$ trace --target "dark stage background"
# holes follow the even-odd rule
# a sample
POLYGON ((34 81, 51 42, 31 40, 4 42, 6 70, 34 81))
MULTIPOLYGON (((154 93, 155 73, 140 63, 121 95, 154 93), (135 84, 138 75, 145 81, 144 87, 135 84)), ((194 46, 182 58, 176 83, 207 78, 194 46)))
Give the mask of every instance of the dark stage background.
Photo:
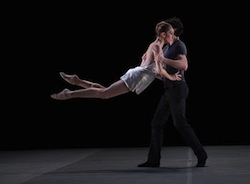
MULTIPOLYGON (((247 53, 240 37, 243 31, 236 26, 244 25, 243 15, 239 18, 231 14, 233 7, 229 8, 219 7, 212 4, 197 4, 195 9, 191 10, 187 7, 192 5, 183 4, 171 5, 167 2, 163 3, 137 6, 132 3, 126 4, 121 2, 113 4, 103 4, 97 3, 93 5, 68 4, 52 5, 36 5, 32 8, 28 9, 13 17, 9 34, 11 40, 7 45, 11 50, 7 61, 8 70, 3 69, 3 94, 1 148, 6 149, 90 147, 148 146, 150 137, 150 123, 162 91, 161 81, 155 80, 151 86, 138 96, 132 92, 109 100, 91 99, 73 99, 65 101, 57 101, 50 98, 50 94, 60 91, 65 88, 75 89, 60 78, 59 74, 60 70, 70 74, 76 73, 79 77, 108 85, 115 81, 130 68, 138 65, 149 43, 155 39, 154 27, 157 22, 173 16, 181 18, 185 27, 182 39, 186 44, 188 50, 189 68, 185 75, 190 88, 190 93, 187 106, 187 115, 189 122, 201 140, 204 145, 231 144, 249 144, 248 126, 249 122, 248 112, 249 96, 246 67, 247 53)), ((186 145, 175 129, 171 120, 166 124, 164 145, 186 145)))

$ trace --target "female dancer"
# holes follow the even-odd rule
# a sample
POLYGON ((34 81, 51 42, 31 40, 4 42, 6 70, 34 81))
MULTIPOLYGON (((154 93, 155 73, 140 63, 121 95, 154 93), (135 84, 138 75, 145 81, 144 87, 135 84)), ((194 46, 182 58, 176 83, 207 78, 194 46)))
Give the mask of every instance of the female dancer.
POLYGON ((62 91, 51 95, 51 98, 58 100, 65 100, 73 98, 94 98, 107 99, 115 97, 130 92, 128 91, 136 92, 136 94, 140 94, 143 91, 152 83, 155 78, 159 78, 166 77, 171 80, 181 80, 181 75, 178 73, 173 74, 169 74, 163 67, 163 63, 157 59, 161 55, 163 55, 162 48, 164 44, 172 44, 173 40, 174 31, 171 25, 164 21, 158 22, 155 28, 156 34, 156 40, 150 44, 145 54, 147 57, 142 57, 142 61, 140 65, 134 68, 129 69, 125 74, 121 76, 119 80, 107 87, 100 84, 80 79, 77 75, 70 75, 60 72, 61 77, 70 84, 79 86, 85 89, 71 90, 66 88, 62 91))

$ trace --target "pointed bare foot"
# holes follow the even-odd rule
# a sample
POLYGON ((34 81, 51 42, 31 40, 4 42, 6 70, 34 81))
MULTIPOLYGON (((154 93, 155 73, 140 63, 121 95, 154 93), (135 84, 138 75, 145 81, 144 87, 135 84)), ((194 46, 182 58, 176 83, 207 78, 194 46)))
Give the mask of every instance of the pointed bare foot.
POLYGON ((70 75, 63 73, 65 72, 61 72, 59 73, 62 78, 67 82, 70 84, 75 85, 76 85, 76 81, 80 80, 79 79, 79 77, 78 76, 74 74, 75 75, 70 75))
POLYGON ((52 93, 51 98, 58 100, 67 100, 68 98, 67 97, 67 93, 71 91, 70 90, 66 88, 67 89, 65 89, 62 91, 58 93, 53 94, 52 93))

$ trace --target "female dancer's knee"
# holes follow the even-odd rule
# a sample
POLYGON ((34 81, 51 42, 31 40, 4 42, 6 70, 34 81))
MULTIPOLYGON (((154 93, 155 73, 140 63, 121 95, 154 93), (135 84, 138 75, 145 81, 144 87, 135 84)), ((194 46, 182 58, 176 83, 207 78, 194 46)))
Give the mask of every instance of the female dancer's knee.
POLYGON ((105 91, 104 91, 100 93, 100 98, 103 99, 108 99, 112 98, 112 95, 111 95, 105 91))
POLYGON ((98 92, 98 97, 102 99, 107 99, 111 98, 110 93, 109 94, 106 88, 102 88, 104 89, 99 89, 98 92))

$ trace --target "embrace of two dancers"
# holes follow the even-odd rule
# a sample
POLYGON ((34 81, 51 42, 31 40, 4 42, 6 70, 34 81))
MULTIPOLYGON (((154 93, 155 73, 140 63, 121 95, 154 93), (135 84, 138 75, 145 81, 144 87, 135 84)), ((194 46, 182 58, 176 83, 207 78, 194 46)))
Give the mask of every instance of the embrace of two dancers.
MULTIPOLYGON (((166 63, 167 64, 174 61, 163 56, 162 47, 167 44, 171 45, 173 42, 174 29, 173 29, 172 25, 164 21, 159 21, 161 22, 157 23, 155 28, 156 38, 149 46, 145 54, 143 54, 141 63, 139 66, 129 69, 125 74, 121 76, 119 80, 106 87, 98 83, 93 82, 81 79, 75 74, 71 75, 67 74, 63 72, 60 72, 60 76, 66 81, 71 84, 77 86, 82 87, 82 89, 72 90, 65 88, 61 92, 52 94, 51 98, 58 100, 65 100, 75 98, 94 98, 107 99, 111 98, 127 93, 131 91, 139 95, 143 91, 152 83, 154 79, 158 78, 159 79, 167 78, 172 81, 181 80, 181 74, 177 72, 173 74, 169 74, 163 67, 166 63)), ((177 60, 184 60, 186 59, 181 57, 177 60)))

